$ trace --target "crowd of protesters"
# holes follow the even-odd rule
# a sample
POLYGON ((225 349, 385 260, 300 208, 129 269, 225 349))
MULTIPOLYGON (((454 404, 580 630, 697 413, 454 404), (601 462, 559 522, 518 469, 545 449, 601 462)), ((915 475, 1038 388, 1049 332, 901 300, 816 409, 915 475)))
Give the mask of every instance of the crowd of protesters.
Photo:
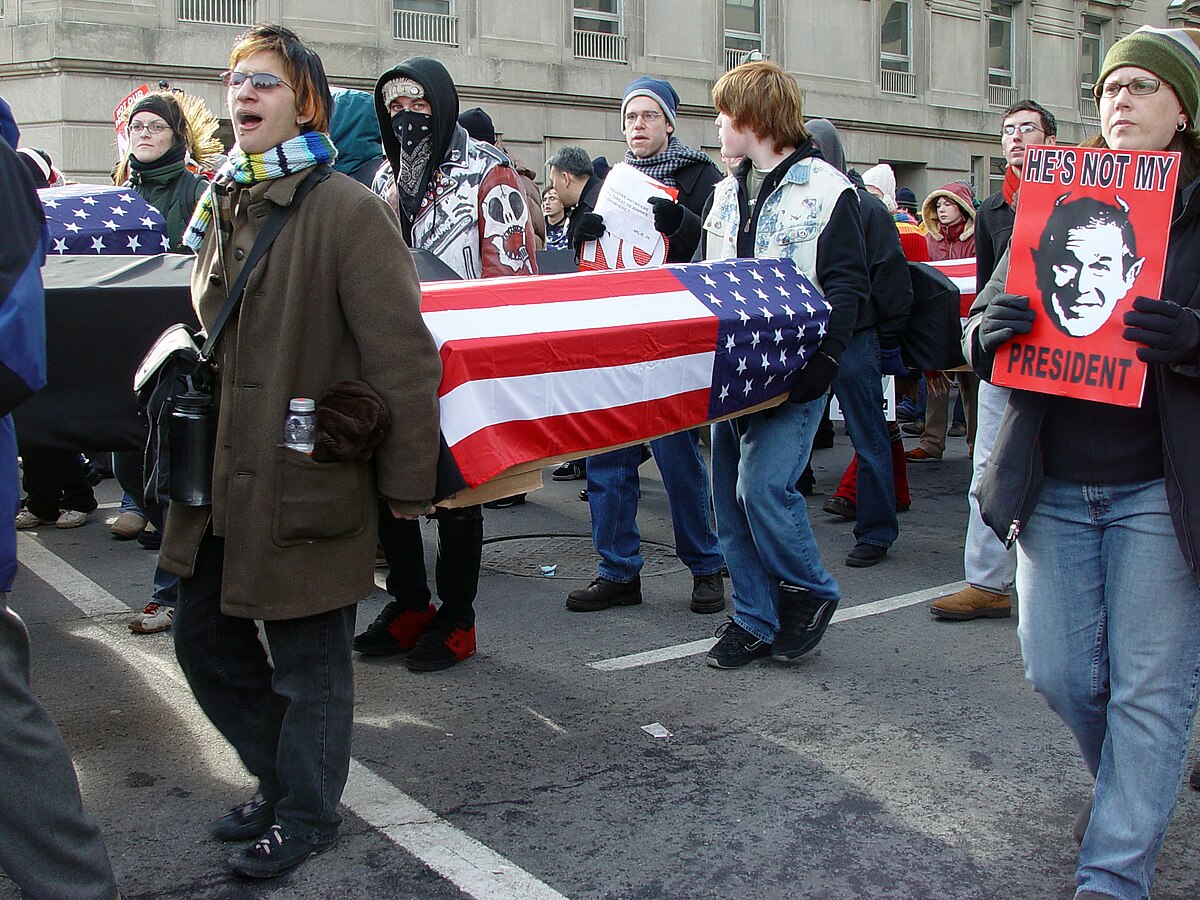
MULTIPOLYGON (((964 620, 1010 616, 1016 595, 1026 676, 1073 733, 1096 789, 1078 821, 1077 898, 1150 896, 1155 861, 1183 778, 1200 680, 1200 596, 1191 402, 1200 406, 1200 302, 1192 244, 1200 227, 1200 31, 1143 27, 1109 49, 1095 91, 1102 131, 1087 146, 1183 154, 1161 296, 1136 299, 1123 332, 1152 373, 1140 407, 1128 409, 992 386, 991 359, 1034 321, 1029 298, 1004 290, 1026 145, 1057 141, 1054 115, 1030 99, 1004 111, 999 138, 1007 165, 1001 190, 979 200, 968 182, 949 182, 918 202, 884 162, 860 174, 848 166, 836 127, 804 116, 798 81, 771 61, 747 62, 722 76, 711 92, 724 169, 675 136, 680 96, 666 79, 636 77, 619 105, 628 165, 672 189, 645 210, 675 263, 745 257, 792 259, 830 305, 828 328, 781 405, 713 424, 708 465, 697 429, 563 463, 552 477, 586 481, 598 575, 565 599, 575 613, 641 604, 638 468, 653 458, 666 487, 678 555, 693 574, 690 609, 703 615, 732 609, 705 661, 716 669, 737 669, 761 658, 792 664, 818 645, 843 596, 809 524, 810 455, 827 427, 830 396, 838 400, 856 456, 823 511, 856 520, 846 567, 878 566, 900 533, 898 513, 911 506, 906 464, 940 460, 953 427, 950 382, 957 382, 972 470, 964 561, 967 588, 932 602, 933 617, 964 620), (978 294, 961 338, 967 364, 950 373, 913 371, 901 340, 922 290, 911 263, 974 259, 978 294), (884 414, 881 375, 894 375, 926 403, 910 450, 884 414)), ((337 844, 353 722, 353 654, 402 655, 410 671, 443 671, 476 653, 475 609, 485 527, 482 505, 436 508, 438 352, 421 319, 416 250, 465 279, 538 275, 538 252, 579 255, 607 232, 597 205, 608 163, 575 146, 558 147, 540 178, 507 151, 488 112, 460 109, 456 84, 442 62, 415 56, 381 74, 373 93, 330 89, 320 57, 287 27, 260 24, 239 38, 222 75, 235 142, 226 156, 215 141, 216 119, 195 98, 165 89, 141 97, 123 118, 129 146, 113 175, 162 213, 171 250, 197 255, 191 293, 198 319, 212 335, 217 444, 208 504, 169 504, 161 484, 145 485, 141 453, 117 453, 113 465, 125 494, 111 531, 119 540, 158 534, 162 544, 151 603, 128 626, 137 634, 173 630, 178 662, 200 706, 258 782, 257 793, 212 823, 215 840, 252 842, 229 861, 235 874, 270 879, 337 844), (292 396, 311 396, 347 416, 321 418, 312 456, 278 445, 277 427, 292 396), (377 553, 387 559, 389 604, 356 636, 356 604, 370 593, 377 553), (438 528, 433 589, 425 569, 420 518, 438 528), (484 239, 501 215, 512 237, 484 239)), ((34 807, 58 824, 33 845, 5 824, 0 863, 30 895, 116 896, 102 839, 84 812, 61 738, 29 692, 27 633, 7 607, 0 628, 6 759, 20 761, 0 799, 5 822, 34 807)), ((16 510, 15 473, 6 465, 0 492, 13 507, 0 586, 9 591, 15 567, 14 529, 82 526, 96 506, 81 453, 21 446, 28 499, 16 510)), ((19 225, 21 253, 4 255, 0 301, 40 303, 39 267, 45 251, 32 191, 64 180, 45 151, 18 146, 15 119, 0 105, 4 218, 19 225)), ((4 414, 42 382, 39 334, 0 332, 4 414)), ((9 421, 2 419, 0 441, 15 465, 9 421)), ((497 510, 525 502, 524 494, 487 504, 497 510)))

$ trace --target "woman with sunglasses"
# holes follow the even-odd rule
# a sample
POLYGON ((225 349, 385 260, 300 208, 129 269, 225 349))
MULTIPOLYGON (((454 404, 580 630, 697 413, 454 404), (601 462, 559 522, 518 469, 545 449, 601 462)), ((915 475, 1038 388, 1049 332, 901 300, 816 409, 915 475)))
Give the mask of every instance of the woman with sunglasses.
MULTIPOLYGON (((1200 467, 1200 262, 1200 139, 1196 127, 1200 96, 1200 30, 1142 28, 1111 47, 1095 89, 1102 132, 1085 145, 1132 151, 1179 151, 1182 162, 1168 240, 1164 281, 1158 298, 1138 297, 1124 317, 1124 337, 1150 367, 1144 398, 1138 409, 1012 390, 981 488, 981 513, 998 535, 1017 542, 1017 590, 1020 600, 1019 634, 1027 678, 1069 727, 1094 783, 1092 801, 1075 824, 1080 847, 1076 872, 1077 898, 1145 898, 1151 893, 1154 865, 1182 783, 1200 681, 1200 467)), ((981 377, 989 377, 993 357, 1016 334, 1029 333, 1034 316, 1028 297, 1002 293, 1009 262, 1006 254, 974 306, 963 343, 981 377)))

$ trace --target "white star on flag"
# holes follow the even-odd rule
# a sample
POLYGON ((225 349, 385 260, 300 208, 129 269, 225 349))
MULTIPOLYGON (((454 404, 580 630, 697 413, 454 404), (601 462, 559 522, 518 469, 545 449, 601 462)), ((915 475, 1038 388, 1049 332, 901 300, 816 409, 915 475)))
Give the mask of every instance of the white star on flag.
POLYGON ((780 352, 780 365, 786 365, 787 359, 786 353, 786 349, 782 349, 780 352))
POLYGON ((122 206, 118 205, 110 208, 111 215, 119 216, 123 216, 127 214, 127 212, 122 206))
POLYGON ((154 220, 149 217, 145 217, 140 220, 141 224, 147 228, 152 228, 154 225, 154 220))
POLYGON ((760 273, 756 270, 751 270, 750 274, 755 281, 760 283, 764 282, 764 279, 760 273))
POLYGON ((761 358, 761 367, 765 370, 769 369, 770 365, 768 354, 764 353, 761 358))
POLYGON ((170 248, 170 243, 169 236, 164 234, 162 237, 162 252, 168 252, 170 248))
POLYGON ((761 307, 760 311, 768 322, 773 318, 773 315, 768 307, 761 307))
POLYGON ((795 318, 795 312, 788 305, 784 304, 782 307, 783 312, 785 313, 790 320, 795 318))
POLYGON ((802 293, 807 296, 811 296, 812 293, 802 282, 799 286, 802 293))
POLYGON ((815 308, 809 303, 805 301, 804 306, 807 313, 811 316, 816 312, 815 308))
POLYGON ((55 209, 59 208, 59 203, 55 200, 51 198, 43 201, 43 205, 48 208, 55 209))
POLYGON ((130 236, 128 240, 128 245, 131 250, 135 252, 139 249, 140 245, 137 235, 136 234, 130 236))
POLYGON ((55 238, 53 251, 61 255, 67 251, 66 239, 60 238, 55 238))
POLYGON ((716 281, 710 277, 707 273, 701 276, 703 281, 707 286, 712 287, 716 287, 716 281))
POLYGON ((731 283, 740 284, 741 282, 737 276, 734 271, 729 271, 725 273, 727 278, 731 283))
POLYGON ((733 350, 736 345, 734 336, 731 332, 727 337, 726 342, 726 348, 727 352, 733 350))
POLYGON ((738 310, 738 314, 741 319, 743 324, 747 323, 750 319, 749 315, 743 310, 738 310))
POLYGON ((124 193, 119 195, 119 199, 123 202, 128 203, 134 203, 134 197, 128 193, 124 193))
POLYGON ((722 306, 722 302, 718 297, 711 293, 706 295, 708 300, 716 306, 720 307, 722 306))
POLYGON ((91 196, 85 196, 82 198, 82 202, 88 205, 96 205, 97 203, 96 199, 91 196))
POLYGON ((773 373, 768 375, 768 376, 764 383, 764 388, 768 387, 775 379, 775 374, 773 373))
POLYGON ((784 286, 780 285, 776 287, 781 296, 790 298, 790 292, 788 292, 784 286))
POLYGON ((783 342, 783 335, 781 329, 777 329, 774 333, 774 344, 778 345, 783 342))
POLYGON ((92 247, 97 253, 101 253, 104 249, 104 244, 102 235, 92 238, 92 247))
POLYGON ((778 279, 783 280, 785 279, 785 275, 777 268, 773 268, 772 271, 773 275, 778 279))
POLYGON ((760 333, 756 331, 751 333, 751 347, 756 348, 760 341, 760 333))
POLYGON ((770 299, 766 293, 761 289, 756 288, 755 292, 758 297, 765 302, 769 303, 770 299))
POLYGON ((746 302, 746 298, 737 291, 733 291, 732 294, 733 299, 739 303, 743 304, 746 302))
POLYGON ((723 401, 727 399, 729 395, 729 385, 723 385, 720 391, 719 396, 719 400, 723 401))
POLYGON ((818 322, 818 337, 822 338, 826 335, 827 331, 826 326, 824 322, 818 322))
POLYGON ((747 367, 746 362, 744 357, 739 358, 738 366, 736 370, 738 374, 744 373, 747 367))
POLYGON ((105 228, 109 228, 114 231, 119 230, 120 226, 112 220, 107 220, 103 222, 105 228))
POLYGON ((744 395, 748 395, 753 388, 753 380, 748 380, 745 384, 743 391, 744 395))
POLYGON ((64 225, 65 229, 70 231, 73 233, 77 233, 81 231, 81 227, 77 224, 73 222, 69 222, 64 225))
POLYGON ((87 220, 91 215, 85 211, 81 209, 73 210, 75 217, 87 220))

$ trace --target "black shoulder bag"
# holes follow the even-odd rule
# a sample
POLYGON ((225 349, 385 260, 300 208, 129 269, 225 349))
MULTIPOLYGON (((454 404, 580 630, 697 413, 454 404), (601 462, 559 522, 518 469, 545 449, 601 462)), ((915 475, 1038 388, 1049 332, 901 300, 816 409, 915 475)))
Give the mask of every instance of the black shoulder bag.
POLYGON ((139 405, 147 417, 149 430, 143 465, 144 500, 149 504, 165 506, 167 500, 195 507, 211 504, 211 484, 216 435, 216 411, 213 406, 214 373, 210 361, 218 339, 244 295, 248 279, 288 219, 311 190, 330 175, 331 168, 319 164, 299 185, 289 205, 276 207, 267 218, 202 347, 197 350, 194 339, 163 354, 160 346, 170 333, 179 334, 180 325, 173 326, 162 335, 141 365, 135 384, 139 405))

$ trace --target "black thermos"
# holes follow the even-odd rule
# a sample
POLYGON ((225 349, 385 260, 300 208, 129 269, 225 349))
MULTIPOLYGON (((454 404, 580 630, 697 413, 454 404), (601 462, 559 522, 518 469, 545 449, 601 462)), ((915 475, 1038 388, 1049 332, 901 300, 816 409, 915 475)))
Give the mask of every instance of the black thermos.
POLYGON ((212 503, 211 493, 216 432, 216 417, 211 393, 187 392, 176 397, 174 408, 170 417, 169 425, 170 501, 187 506, 204 506, 212 503))

